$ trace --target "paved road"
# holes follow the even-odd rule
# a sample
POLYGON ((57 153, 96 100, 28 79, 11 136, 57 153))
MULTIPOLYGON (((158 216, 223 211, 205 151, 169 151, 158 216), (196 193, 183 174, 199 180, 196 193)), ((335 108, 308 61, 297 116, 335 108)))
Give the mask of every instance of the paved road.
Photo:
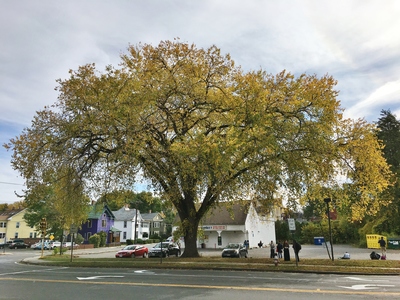
MULTIPOLYGON (((328 300, 345 299, 400 299, 400 276, 356 275, 319 274, 241 271, 211 270, 134 269, 108 268, 81 268, 16 264, 7 259, 7 256, 0 256, 0 299, 41 299, 45 298, 60 299, 128 299, 132 298, 170 300, 180 299, 185 300, 211 300, 228 299, 232 300, 251 299, 270 299, 289 300, 294 298, 298 300, 315 300, 324 299, 328 300)), ((28 255, 29 251, 21 251, 8 256, 20 255, 24 252, 28 255)))
MULTIPOLYGON (((136 298, 151 299, 177 299, 194 300, 200 298, 204 300, 228 299, 232 300, 265 298, 272 299, 287 300, 295 298, 300 300, 337 299, 400 299, 400 277, 396 276, 364 275, 349 275, 266 272, 239 271, 179 270, 153 269, 147 270, 103 268, 75 268, 35 265, 15 264, 23 257, 39 257, 41 253, 29 249, 7 250, 0 257, 0 299, 42 299, 44 294, 57 299, 114 299, 116 294, 120 298, 132 298, 133 293, 136 298)), ((334 245, 334 252, 339 256, 344 251, 351 253, 353 259, 369 259, 370 249, 359 249, 344 245, 334 245)), ((81 255, 112 257, 120 247, 74 250, 74 254, 81 255)), ((302 257, 328 258, 326 248, 321 246, 305 245, 302 250, 302 257)), ((249 250, 250 256, 255 257, 268 257, 268 248, 249 250)), ((200 249, 201 255, 217 256, 221 253, 219 249, 200 249)), ((399 259, 400 251, 389 250, 388 259, 399 259)))
MULTIPOLYGON (((370 260, 369 254, 373 251, 380 251, 376 249, 362 249, 347 245, 334 245, 333 247, 335 259, 340 259, 346 251, 350 253, 351 259, 364 260, 370 260)), ((329 259, 328 252, 325 245, 302 245, 302 249, 300 252, 300 259, 304 258, 329 259)), ((115 253, 122 248, 120 247, 107 247, 92 249, 74 249, 74 255, 80 255, 82 256, 87 255, 99 257, 114 257, 115 253)), ((249 257, 261 258, 262 257, 269 258, 269 248, 255 248, 253 249, 249 249, 249 257)), ((8 249, 0 250, 0 255, 5 255, 15 253, 15 251, 27 251, 32 254, 32 257, 27 259, 37 259, 40 255, 40 251, 33 251, 20 249, 14 250, 8 249)), ((217 257, 221 255, 221 249, 199 249, 199 255, 217 257)), ((387 260, 400 260, 400 250, 387 249, 387 260)), ((294 259, 294 254, 293 249, 290 249, 291 258, 294 259)), ((46 255, 51 253, 51 251, 45 251, 44 254, 46 255)), ((146 245, 150 248, 153 245, 146 245)))

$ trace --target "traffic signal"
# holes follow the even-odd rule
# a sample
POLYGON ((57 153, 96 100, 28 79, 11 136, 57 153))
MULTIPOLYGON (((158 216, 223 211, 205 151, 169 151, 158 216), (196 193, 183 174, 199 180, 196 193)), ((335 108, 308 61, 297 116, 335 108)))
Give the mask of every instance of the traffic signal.
POLYGON ((47 223, 46 218, 42 218, 40 222, 40 227, 42 234, 45 234, 46 232, 47 227, 47 223))

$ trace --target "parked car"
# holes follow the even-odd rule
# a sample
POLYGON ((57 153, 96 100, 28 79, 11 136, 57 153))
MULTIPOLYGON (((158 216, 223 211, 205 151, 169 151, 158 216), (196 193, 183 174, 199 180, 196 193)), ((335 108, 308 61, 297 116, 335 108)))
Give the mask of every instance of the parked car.
MULTIPOLYGON (((70 242, 64 242, 62 246, 62 247, 67 248, 71 248, 72 243, 70 242)), ((78 246, 79 245, 74 242, 73 245, 74 248, 77 248, 78 246)))
POLYGON ((60 248, 61 246, 61 242, 57 241, 51 241, 48 243, 49 249, 53 250, 52 249, 56 248, 60 248))
POLYGON ((12 249, 23 248, 27 248, 30 246, 23 241, 25 240, 19 239, 14 239, 10 245, 9 243, 9 248, 12 249))
POLYGON ((9 246, 12 242, 13 241, 8 241, 5 243, 0 243, 0 249, 9 248, 9 246))
POLYGON ((40 241, 36 243, 31 246, 34 250, 42 250, 42 243, 43 245, 43 249, 46 250, 50 249, 49 244, 50 243, 46 241, 43 243, 40 241))
POLYGON ((176 257, 180 256, 181 252, 179 247, 177 244, 168 242, 157 243, 153 248, 152 247, 149 251, 149 257, 167 257, 173 255, 177 256, 176 257))
POLYGON ((148 256, 148 252, 149 252, 148 248, 142 245, 128 245, 116 253, 115 256, 117 258, 131 258, 140 257, 147 258, 148 256))
POLYGON ((248 252, 246 246, 242 245, 244 244, 236 243, 229 243, 222 251, 222 257, 236 257, 240 258, 243 257, 247 258, 248 252))

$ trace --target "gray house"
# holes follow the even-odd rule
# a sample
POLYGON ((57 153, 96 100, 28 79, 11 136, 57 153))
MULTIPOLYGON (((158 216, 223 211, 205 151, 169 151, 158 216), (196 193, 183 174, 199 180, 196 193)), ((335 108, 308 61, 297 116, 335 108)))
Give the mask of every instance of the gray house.
POLYGON ((148 229, 149 237, 152 235, 156 234, 160 236, 165 233, 166 233, 166 226, 162 214, 158 212, 154 213, 149 212, 151 213, 144 213, 141 215, 143 220, 143 228, 148 229))

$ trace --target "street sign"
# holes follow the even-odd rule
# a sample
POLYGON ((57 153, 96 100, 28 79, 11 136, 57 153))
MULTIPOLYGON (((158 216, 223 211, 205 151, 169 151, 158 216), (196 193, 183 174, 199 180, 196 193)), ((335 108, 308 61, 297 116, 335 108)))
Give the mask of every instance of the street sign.
POLYGON ((288 218, 288 220, 287 218, 288 222, 289 230, 291 231, 295 231, 296 229, 295 220, 292 218, 288 218))
POLYGON ((70 233, 73 234, 77 233, 78 232, 78 228, 75 224, 71 224, 70 229, 70 233))

